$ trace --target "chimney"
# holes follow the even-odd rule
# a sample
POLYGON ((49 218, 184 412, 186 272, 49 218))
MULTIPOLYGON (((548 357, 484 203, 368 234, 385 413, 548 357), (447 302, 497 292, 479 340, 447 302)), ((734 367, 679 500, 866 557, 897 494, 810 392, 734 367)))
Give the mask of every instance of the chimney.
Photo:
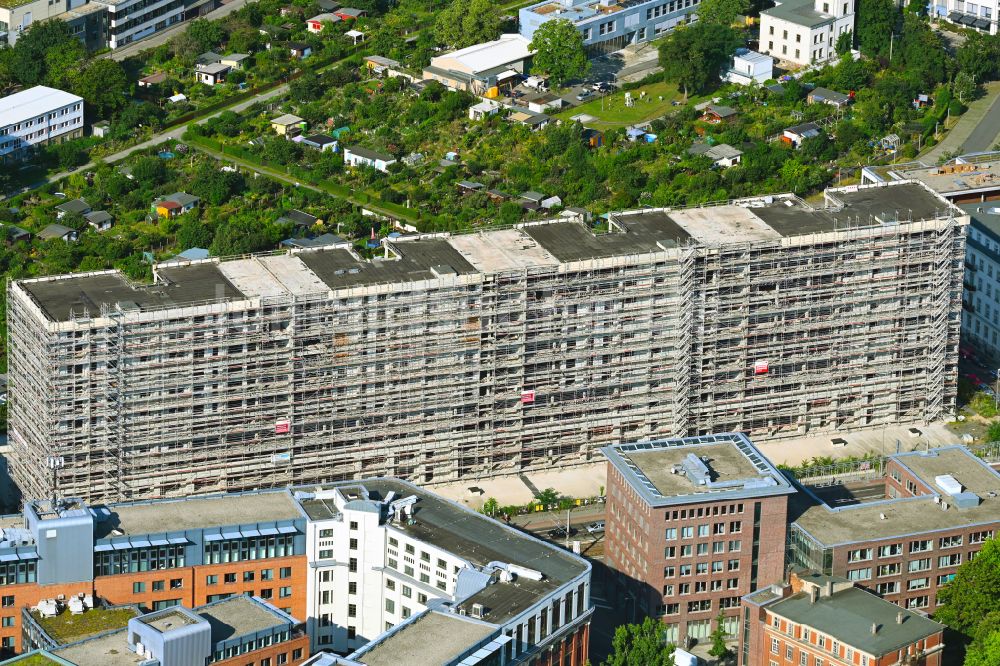
POLYGON ((826 583, 826 596, 828 597, 832 597, 834 584, 832 580, 827 580, 826 583))
POLYGON ((904 613, 903 611, 899 611, 896 616, 896 620, 899 625, 903 624, 904 620, 904 613))
POLYGON ((818 587, 814 586, 810 586, 809 591, 809 595, 810 603, 813 604, 817 601, 819 591, 818 587))
POLYGON ((871 627, 871 631, 872 635, 877 635, 878 631, 878 625, 877 623, 873 623, 871 627))

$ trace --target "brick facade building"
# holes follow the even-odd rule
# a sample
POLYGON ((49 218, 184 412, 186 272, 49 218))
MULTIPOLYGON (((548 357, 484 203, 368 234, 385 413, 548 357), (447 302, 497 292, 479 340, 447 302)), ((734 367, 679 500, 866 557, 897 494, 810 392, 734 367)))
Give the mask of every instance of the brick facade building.
POLYGON ((723 612, 726 635, 737 635, 740 598, 751 591, 783 579, 788 496, 796 491, 742 434, 726 434, 612 446, 601 450, 609 458, 607 491, 606 550, 608 563, 617 573, 617 593, 635 604, 636 612, 661 618, 667 627, 667 640, 682 644, 686 638, 704 639, 712 632, 714 619, 723 612))
POLYGON ((840 501, 834 507, 825 502, 821 492, 805 485, 790 528, 790 558, 795 564, 828 575, 841 576, 902 607, 933 613, 937 605, 937 588, 951 580, 960 565, 971 558, 1000 528, 1000 474, 960 445, 924 451, 897 454, 887 457, 882 476, 869 485, 884 488, 882 497, 869 501, 840 501))
POLYGON ((900 664, 915 666, 938 666, 942 664, 943 626, 928 619, 921 613, 903 610, 844 579, 813 573, 793 573, 786 584, 776 584, 744 597, 744 624, 741 636, 740 665, 745 666, 893 666, 900 664))

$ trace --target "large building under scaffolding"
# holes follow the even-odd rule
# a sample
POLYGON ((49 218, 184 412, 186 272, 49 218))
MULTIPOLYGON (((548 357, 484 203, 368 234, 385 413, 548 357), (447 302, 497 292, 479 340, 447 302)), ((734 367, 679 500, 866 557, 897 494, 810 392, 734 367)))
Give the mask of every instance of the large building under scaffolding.
POLYGON ((101 501, 340 480, 380 474, 433 483, 582 463, 607 443, 741 430, 759 438, 933 419, 952 413, 955 401, 966 214, 921 184, 896 183, 828 191, 822 208, 785 194, 710 207, 611 214, 605 234, 565 219, 465 235, 435 235, 384 241, 384 256, 370 262, 341 247, 238 259, 158 264, 154 285, 135 285, 114 271, 11 282, 8 298, 11 474, 26 497, 46 497, 55 482, 62 493, 101 501))

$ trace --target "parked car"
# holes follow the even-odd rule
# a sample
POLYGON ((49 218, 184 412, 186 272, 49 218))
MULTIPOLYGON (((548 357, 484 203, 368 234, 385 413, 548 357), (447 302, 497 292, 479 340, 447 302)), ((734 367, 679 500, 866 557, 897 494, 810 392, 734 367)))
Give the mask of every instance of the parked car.
POLYGON ((569 533, 567 536, 566 527, 556 527, 550 530, 546 533, 548 537, 553 538, 563 538, 575 535, 578 531, 576 528, 572 527, 569 528, 569 533))
POLYGON ((586 527, 588 533, 595 534, 604 532, 605 528, 605 521, 597 521, 590 524, 586 527))
POLYGON ((576 99, 581 102, 585 101, 589 99, 594 95, 593 91, 585 89, 576 95, 576 99))

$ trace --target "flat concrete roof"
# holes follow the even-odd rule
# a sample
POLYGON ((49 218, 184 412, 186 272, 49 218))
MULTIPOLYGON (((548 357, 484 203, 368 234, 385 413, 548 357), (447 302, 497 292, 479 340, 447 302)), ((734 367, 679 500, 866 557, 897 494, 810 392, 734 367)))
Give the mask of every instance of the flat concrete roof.
POLYGON ((177 610, 172 610, 162 613, 156 613, 149 617, 141 617, 139 618, 142 623, 154 628, 161 633, 167 633, 178 630, 183 627, 199 624, 197 620, 185 613, 177 610))
POLYGON ((677 209, 649 209, 608 214, 610 231, 597 233, 587 224, 562 218, 522 225, 514 229, 489 229, 465 235, 441 234, 407 237, 384 242, 390 251, 376 250, 377 258, 368 261, 345 247, 304 249, 285 254, 192 262, 170 261, 156 265, 157 282, 151 285, 133 284, 116 271, 23 280, 15 284, 32 296, 52 322, 99 315, 102 306, 120 304, 124 310, 157 310, 267 296, 322 294, 328 291, 381 284, 405 284, 457 275, 474 275, 557 265, 565 263, 667 252, 682 246, 724 246, 728 244, 773 243, 784 237, 844 231, 850 228, 890 226, 920 220, 962 215, 962 211, 922 185, 910 182, 827 191, 827 206, 817 208, 791 195, 764 196, 717 205, 677 209))
POLYGON ((460 657, 472 647, 498 631, 496 627, 448 613, 430 611, 401 626, 383 640, 352 658, 367 666, 398 666, 402 664, 449 664, 460 657))
POLYGON ((973 192, 983 189, 1000 189, 1000 151, 959 156, 940 166, 917 161, 899 165, 888 165, 881 167, 869 167, 868 169, 884 180, 915 180, 942 194, 956 194, 968 191, 973 192))
POLYGON ((801 492, 795 505, 790 511, 793 525, 803 530, 826 547, 837 545, 905 537, 915 534, 1000 523, 1000 475, 961 446, 933 449, 929 452, 913 452, 889 456, 916 474, 932 492, 940 495, 948 508, 934 502, 934 494, 861 503, 834 509, 801 492), (950 474, 969 491, 979 496, 980 502, 976 507, 960 508, 934 483, 934 476, 950 474))
MULTIPOLYGON (((467 610, 475 603, 481 603, 488 611, 484 621, 492 623, 502 623, 514 617, 552 591, 587 572, 589 565, 585 560, 563 549, 508 527, 494 520, 444 499, 417 486, 395 479, 371 479, 326 485, 325 488, 364 487, 372 499, 383 499, 392 491, 396 497, 416 496, 418 500, 414 507, 414 524, 394 522, 388 529, 403 533, 416 540, 437 546, 479 567, 483 567, 494 561, 514 563, 541 572, 544 578, 539 581, 520 576, 515 584, 496 583, 471 596, 459 607, 467 610)), ((322 506, 306 507, 304 502, 303 509, 309 511, 324 511, 322 506)), ((301 488, 307 492, 315 490, 315 486, 301 488)))
POLYGON ((296 503, 285 490, 270 492, 257 492, 244 494, 156 501, 147 503, 112 505, 108 507, 112 514, 108 521, 94 523, 98 539, 109 536, 111 529, 116 527, 128 535, 142 535, 253 523, 275 522, 303 518, 296 503))
POLYGON ((788 480, 762 455, 744 435, 736 433, 723 434, 614 445, 602 448, 602 452, 646 502, 652 506, 719 501, 792 494, 795 490, 788 480))
POLYGON ((472 265, 480 272, 489 273, 545 265, 559 265, 559 260, 524 231, 517 229, 509 229, 454 236, 450 240, 451 245, 472 265))
POLYGON ((51 650, 52 654, 71 662, 79 666, 134 666, 149 660, 145 657, 141 657, 129 649, 127 638, 127 630, 121 630, 68 646, 51 650))
POLYGON ((229 639, 247 635, 274 627, 287 625, 289 620, 263 604, 245 596, 236 596, 194 610, 198 615, 208 621, 211 626, 213 644, 229 639))

